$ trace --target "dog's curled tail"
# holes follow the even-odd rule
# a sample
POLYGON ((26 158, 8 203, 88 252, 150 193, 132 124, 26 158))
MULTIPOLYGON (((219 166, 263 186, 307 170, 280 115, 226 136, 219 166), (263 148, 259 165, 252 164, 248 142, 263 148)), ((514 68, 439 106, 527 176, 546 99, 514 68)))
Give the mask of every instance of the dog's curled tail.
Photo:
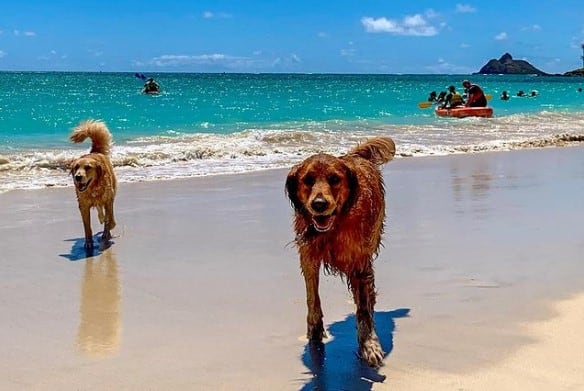
POLYGON ((75 143, 82 143, 86 138, 90 138, 92 141, 91 153, 99 153, 109 155, 111 146, 111 134, 103 121, 95 120, 88 120, 82 122, 74 129, 70 136, 70 140, 75 143))
POLYGON ((365 141, 349 151, 348 155, 357 155, 372 162, 373 163, 379 165, 386 163, 392 160, 395 154, 396 150, 394 141, 389 137, 376 137, 365 141))

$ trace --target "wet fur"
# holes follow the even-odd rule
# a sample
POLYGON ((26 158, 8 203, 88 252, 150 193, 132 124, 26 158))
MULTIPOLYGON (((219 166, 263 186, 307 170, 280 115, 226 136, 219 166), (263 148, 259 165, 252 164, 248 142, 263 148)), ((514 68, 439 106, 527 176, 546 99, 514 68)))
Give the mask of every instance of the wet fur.
POLYGON ((103 234, 101 238, 102 242, 108 242, 111 238, 111 231, 116 225, 114 214, 114 203, 117 187, 117 181, 110 158, 111 142, 111 134, 103 121, 89 120, 81 123, 74 129, 70 136, 70 140, 74 143, 80 143, 90 137, 92 144, 90 153, 82 156, 72 162, 70 166, 84 228, 85 240, 85 249, 93 249, 93 242, 90 215, 90 209, 94 206, 97 210, 100 223, 104 224, 103 234))
POLYGON ((393 159, 396 146, 390 137, 378 137, 366 141, 339 158, 325 153, 311 156, 291 169, 287 177, 285 188, 294 210, 294 226, 302 273, 305 280, 308 312, 307 319, 307 337, 313 341, 321 341, 326 335, 323 325, 323 315, 318 291, 320 267, 324 265, 325 270, 346 278, 356 306, 357 330, 360 356, 372 367, 381 366, 384 354, 375 331, 373 316, 376 297, 372 260, 377 256, 384 228, 385 210, 385 193, 383 179, 379 166, 393 159))

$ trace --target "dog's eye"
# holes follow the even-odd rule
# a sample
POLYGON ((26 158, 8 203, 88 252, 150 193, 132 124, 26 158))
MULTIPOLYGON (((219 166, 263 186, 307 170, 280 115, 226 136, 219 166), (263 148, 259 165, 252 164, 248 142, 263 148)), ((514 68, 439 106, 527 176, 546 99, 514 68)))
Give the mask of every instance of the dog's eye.
POLYGON ((334 174, 331 174, 327 179, 330 185, 335 185, 339 183, 340 181, 340 179, 338 175, 334 174))
POLYGON ((303 182, 308 186, 310 186, 314 185, 315 181, 315 180, 314 176, 310 175, 308 175, 303 178, 303 182))

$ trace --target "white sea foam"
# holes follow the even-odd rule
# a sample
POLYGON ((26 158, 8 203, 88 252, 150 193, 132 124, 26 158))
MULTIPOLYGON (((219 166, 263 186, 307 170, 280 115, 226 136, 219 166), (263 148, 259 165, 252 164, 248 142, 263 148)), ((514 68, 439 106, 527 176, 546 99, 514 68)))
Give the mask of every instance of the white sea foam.
MULTIPOLYGON (((288 167, 309 155, 321 152, 337 155, 342 154, 359 142, 371 136, 389 135, 396 141, 398 157, 409 157, 557 146, 571 145, 584 141, 584 113, 541 112, 537 114, 518 114, 488 119, 470 118, 462 119, 447 119, 424 125, 393 125, 356 122, 349 123, 303 124, 302 130, 281 126, 276 129, 251 129, 227 135, 209 134, 188 135, 170 131, 168 136, 141 138, 113 146, 112 159, 120 182, 148 181, 211 175, 230 174, 277 168, 288 167)), ((72 186, 72 181, 68 173, 68 165, 75 158, 82 154, 84 150, 72 147, 65 149, 52 149, 32 151, 12 151, 0 157, 0 192, 15 189, 28 189, 52 186, 72 186)))

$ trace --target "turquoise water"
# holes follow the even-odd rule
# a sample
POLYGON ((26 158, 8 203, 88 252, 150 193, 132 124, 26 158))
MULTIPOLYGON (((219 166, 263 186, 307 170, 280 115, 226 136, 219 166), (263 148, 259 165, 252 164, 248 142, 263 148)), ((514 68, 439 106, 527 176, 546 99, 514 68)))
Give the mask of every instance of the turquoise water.
POLYGON ((162 85, 162 94, 153 97, 141 94, 142 81, 132 73, 0 73, 0 154, 4 163, 0 165, 0 189, 71 185, 65 169, 67 161, 89 148, 89 144, 72 146, 67 135, 79 121, 90 118, 105 120, 115 139, 113 159, 122 182, 241 172, 287 166, 307 155, 319 151, 341 153, 364 137, 382 134, 394 136, 401 156, 416 156, 526 147, 565 138, 566 133, 578 137, 584 135, 584 93, 577 92, 578 87, 584 88, 584 78, 518 76, 410 75, 212 74, 149 74, 162 85), (435 117, 432 108, 420 109, 416 103, 425 100, 431 90, 441 91, 451 84, 458 86, 465 77, 481 85, 493 98, 489 103, 495 110, 493 119, 447 119, 435 117), (514 97, 518 90, 539 92, 535 98, 514 97), (501 101, 498 97, 504 89, 513 96, 509 101, 501 101))

